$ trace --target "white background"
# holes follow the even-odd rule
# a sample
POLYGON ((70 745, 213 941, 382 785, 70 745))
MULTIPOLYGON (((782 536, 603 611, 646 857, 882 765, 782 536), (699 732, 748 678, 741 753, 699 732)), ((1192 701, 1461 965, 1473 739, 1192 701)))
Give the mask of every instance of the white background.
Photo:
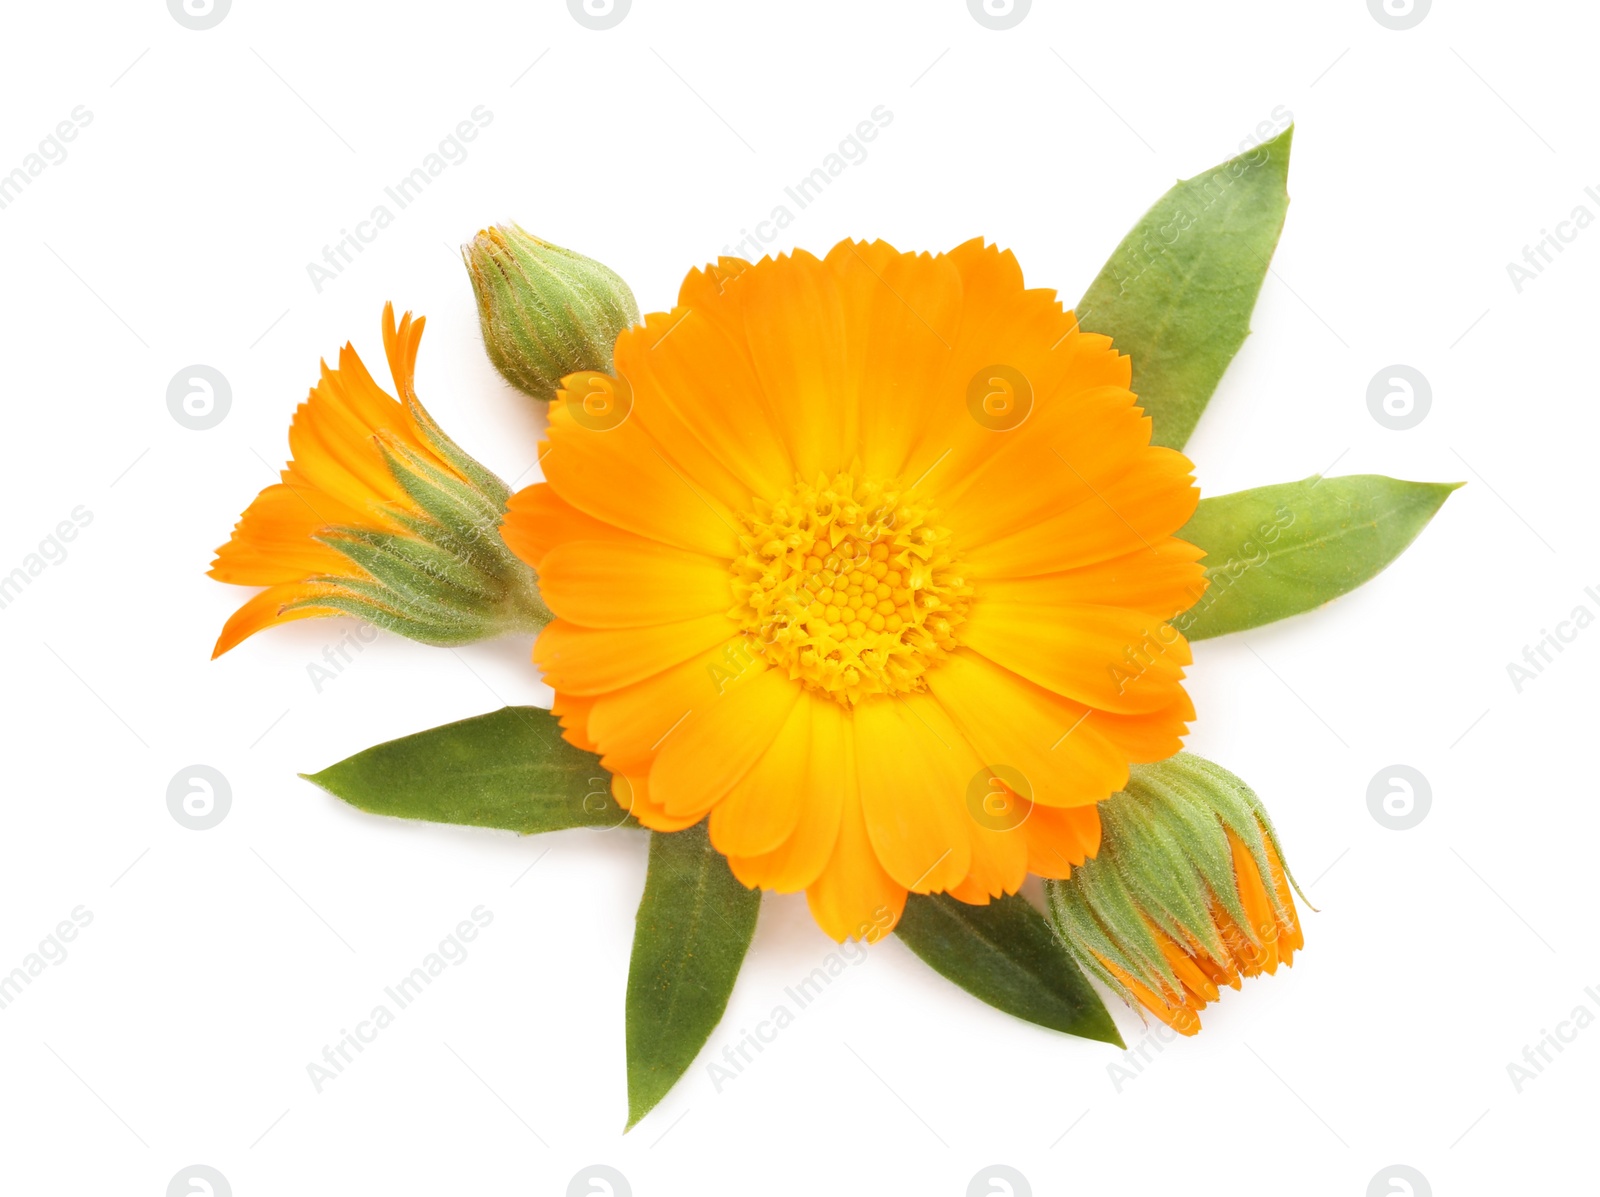
MULTIPOLYGON (((11 571, 79 505, 94 519, 1 615, 7 779, 0 847, 0 973, 18 965, 78 905, 94 920, 0 1016, 0 1190, 159 1196, 184 1165, 213 1165, 239 1194, 562 1193, 584 1165, 618 1167, 638 1194, 962 1193, 987 1164, 1020 1169, 1035 1192, 1362 1193, 1387 1164, 1410 1164, 1441 1194, 1591 1191, 1600 1029, 1587 1028, 1517 1093, 1506 1067, 1581 1004, 1600 1015, 1600 958, 1593 929, 1595 628, 1517 693, 1505 667, 1600 587, 1593 523, 1597 230, 1586 230, 1518 294, 1505 268, 1600 185, 1593 115, 1594 14, 1587 4, 1442 3, 1411 31, 1385 29, 1362 3, 1050 3, 1006 33, 983 28, 958 0, 695 4, 640 0, 617 28, 595 33, 554 0, 444 5, 240 0, 213 30, 186 30, 159 1, 7 5, 0 58, 0 173, 18 165, 79 104, 93 121, 0 215, 5 392, 0 573, 11 571), (1075 299, 1128 226, 1171 183, 1230 155, 1281 105, 1297 120, 1288 224, 1246 343, 1188 449, 1208 494, 1330 471, 1468 482, 1404 558, 1374 583, 1318 613, 1196 648, 1194 748, 1242 774, 1266 799, 1313 904, 1302 958, 1207 1010, 1200 1038, 1167 1047, 1119 1090, 1107 1069, 1119 1053, 1010 1020, 946 984, 891 939, 850 970, 718 1094, 704 1065, 832 951, 797 897, 767 899, 749 962, 706 1056, 647 1120, 624 1138, 623 988, 647 845, 631 833, 570 832, 542 839, 365 817, 297 778, 371 743, 513 702, 547 701, 520 641, 449 653, 384 637, 317 692, 306 668, 353 623, 308 620, 207 660, 219 624, 246 593, 203 577, 212 549, 285 458, 287 423, 324 357, 351 338, 381 376, 380 308, 387 298, 428 316, 418 387, 442 425, 506 478, 530 482, 539 418, 487 365, 457 247, 484 223, 509 219, 618 268, 648 311, 671 306, 681 274, 737 241, 880 104, 894 119, 857 163, 768 247, 822 250, 848 234, 938 251, 979 233, 1016 250, 1030 281, 1075 299), (495 915, 470 952, 319 1095, 305 1068, 480 903, 495 915), (320 294, 305 269, 480 104, 494 116, 470 149, 320 294), (1366 409, 1368 380, 1393 362, 1421 369, 1434 390, 1431 414, 1410 432, 1384 429, 1366 409), (182 428, 165 408, 168 380, 198 362, 231 380, 232 412, 209 432, 182 428), (222 770, 234 799, 222 825, 195 833, 167 813, 168 780, 195 762, 222 770), (1415 830, 1389 831, 1367 813, 1368 780, 1398 762, 1430 779, 1433 808, 1415 830)), ((1130 1047, 1144 1030, 1118 1006, 1130 1047)))

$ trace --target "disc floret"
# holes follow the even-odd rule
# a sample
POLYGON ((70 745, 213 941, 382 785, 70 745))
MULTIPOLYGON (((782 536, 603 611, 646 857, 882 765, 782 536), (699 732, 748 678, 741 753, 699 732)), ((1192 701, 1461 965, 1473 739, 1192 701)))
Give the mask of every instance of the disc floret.
POLYGON ((921 690, 923 675, 956 648, 972 595, 948 531, 936 512, 896 485, 845 472, 797 482, 774 500, 755 500, 740 537, 742 552, 734 563, 735 617, 752 652, 791 678, 848 706, 876 694, 898 695, 921 690))

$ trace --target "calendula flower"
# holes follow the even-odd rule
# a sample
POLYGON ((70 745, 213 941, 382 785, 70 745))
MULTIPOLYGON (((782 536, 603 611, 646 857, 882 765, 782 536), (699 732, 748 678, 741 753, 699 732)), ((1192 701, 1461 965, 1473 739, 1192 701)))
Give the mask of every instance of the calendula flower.
POLYGON ((1174 537, 1198 501, 1186 457, 1150 444, 1151 427, 1129 390, 1130 364, 1105 337, 1082 332, 1050 291, 1025 289, 1015 258, 975 240, 939 256, 903 254, 882 243, 841 242, 822 261, 804 252, 751 265, 731 258, 686 277, 675 309, 652 315, 617 338, 613 372, 569 375, 551 410, 542 482, 513 497, 504 524, 505 541, 539 571, 544 598, 555 615, 534 646, 570 740, 601 754, 618 796, 647 827, 670 832, 709 817, 710 839, 745 885, 806 893, 817 922, 836 938, 888 930, 911 890, 980 903, 1017 890, 1027 872, 1063 878, 1098 847, 1096 804, 1126 783, 1129 764, 1173 754, 1194 713, 1181 685, 1189 647, 1167 621, 1201 594, 1200 551, 1174 537))
POLYGON ((1222 984, 1238 989, 1242 979, 1289 965, 1304 941, 1279 840, 1259 799, 1240 779, 1212 763, 1186 753, 1138 770, 1126 790, 1100 806, 1104 832, 1098 857, 1048 888, 1052 924, 1083 967, 1184 1035, 1200 1030, 1199 1011, 1218 997, 1222 984))
POLYGON ((379 388, 349 343, 341 351, 337 370, 323 363, 321 379, 295 414, 289 436, 292 456, 278 483, 263 490, 244 512, 229 541, 219 548, 209 574, 221 581, 266 588, 239 608, 224 626, 213 653, 216 657, 265 627, 301 618, 346 614, 427 643, 457 645, 512 630, 536 630, 548 618, 530 569, 506 548, 497 530, 510 490, 445 436, 417 399, 413 384, 415 360, 425 321, 407 315, 396 325, 392 304, 385 306, 383 321, 384 350, 400 400, 379 388))

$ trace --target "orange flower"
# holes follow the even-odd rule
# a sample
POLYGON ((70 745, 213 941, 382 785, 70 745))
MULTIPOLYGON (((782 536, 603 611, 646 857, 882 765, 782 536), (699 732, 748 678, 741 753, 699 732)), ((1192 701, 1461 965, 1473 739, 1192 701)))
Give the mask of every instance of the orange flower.
POLYGON ((1242 781, 1215 764, 1185 753, 1139 770, 1133 782, 1101 807, 1105 828, 1101 854, 1070 877, 1049 887, 1051 919, 1064 942, 1086 968, 1183 1035, 1194 1035, 1200 1028, 1198 1012, 1219 996, 1221 984, 1240 989, 1241 980, 1291 964, 1304 939, 1276 834, 1259 800, 1242 781))
POLYGON ((464 643, 515 628, 536 629, 546 617, 530 571, 504 547, 497 530, 510 490, 445 436, 417 399, 413 385, 415 360, 425 321, 407 315, 396 326, 392 304, 385 306, 383 332, 389 366, 401 401, 379 388, 349 343, 340 352, 338 370, 322 364, 322 378, 295 414, 289 437, 292 459, 276 484, 263 490, 245 511, 228 542, 219 548, 209 573, 219 581, 267 587, 241 606, 224 626, 212 656, 219 656, 264 627, 301 618, 347 614, 428 643, 464 643))
POLYGON ((677 306, 620 335, 612 374, 571 374, 552 407, 543 461, 546 480, 513 496, 503 528, 506 543, 539 571, 544 598, 556 616, 534 646, 570 741, 600 753, 619 797, 647 827, 674 831, 709 817, 710 840, 746 885, 805 891, 817 921, 838 940, 897 917, 908 892, 946 892, 973 904, 1016 891, 1028 871, 1063 878, 1098 847, 1096 804, 1125 784, 1129 762, 1160 760, 1177 750, 1193 711, 1181 685, 1189 647, 1166 622, 1201 594, 1200 550, 1173 538, 1198 501, 1185 456, 1150 444, 1150 426, 1129 390, 1130 366, 1105 337, 1083 333, 1050 291, 1025 289, 1014 257, 974 240, 940 256, 902 254, 882 243, 841 242, 822 261, 804 252, 751 265, 731 258, 685 279, 677 306))

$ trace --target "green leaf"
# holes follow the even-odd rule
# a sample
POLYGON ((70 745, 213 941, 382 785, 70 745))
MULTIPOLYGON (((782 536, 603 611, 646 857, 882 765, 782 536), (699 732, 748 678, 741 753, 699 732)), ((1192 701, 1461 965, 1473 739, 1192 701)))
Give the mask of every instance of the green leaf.
POLYGON ((314 774, 302 775, 350 804, 371 813, 432 821, 507 829, 525 834, 577 827, 611 827, 635 823, 611 797, 610 776, 596 757, 562 740, 558 721, 549 711, 534 707, 510 707, 377 745, 314 774))
POLYGON ((1153 443, 1179 449, 1186 443, 1226 368, 1248 334, 1248 323, 1284 222, 1288 201, 1286 186, 1293 126, 1277 137, 1173 187, 1141 219, 1114 252, 1075 310, 1082 329, 1111 336, 1117 349, 1132 356, 1132 388, 1153 423, 1153 443))
POLYGON ((760 891, 747 889, 733 876, 723 856, 713 848, 704 822, 674 834, 653 833, 645 889, 638 912, 626 994, 626 1035, 629 1109, 628 1130, 658 1104, 694 1059, 721 1018, 754 931, 760 904, 760 891))
POLYGON ((1124 1043, 1102 1001, 1041 916, 1025 899, 1015 895, 1000 898, 986 906, 967 905, 946 895, 926 896, 911 894, 896 931, 913 952, 936 971, 986 1003, 1022 1019, 1052 1029, 1122 1047, 1124 1043))
POLYGON ((1175 535, 1204 549, 1209 587, 1197 603, 1172 623, 1192 641, 1259 626, 1315 608, 1371 579, 1389 565, 1416 537, 1459 483, 1417 483, 1372 474, 1327 479, 1318 477, 1203 499, 1191 520, 1175 535))

